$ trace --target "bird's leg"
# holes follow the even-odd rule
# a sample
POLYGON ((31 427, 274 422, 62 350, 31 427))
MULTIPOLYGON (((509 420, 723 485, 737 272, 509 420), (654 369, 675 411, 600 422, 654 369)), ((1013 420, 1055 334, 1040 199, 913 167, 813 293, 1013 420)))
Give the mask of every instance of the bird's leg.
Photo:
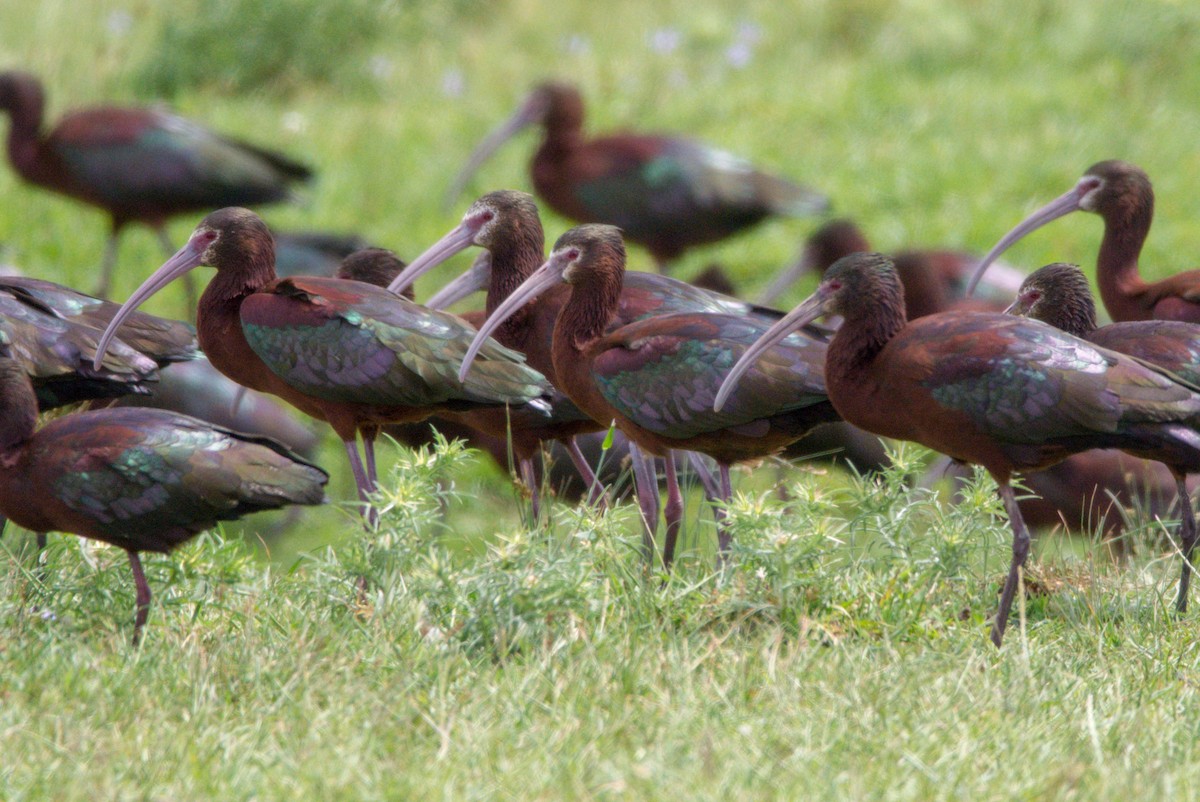
POLYGON ((136 603, 135 626, 132 641, 134 646, 139 645, 141 632, 143 627, 147 620, 151 598, 151 593, 137 551, 129 550, 127 552, 136 587, 136 603))
POLYGON ((118 249, 118 241, 119 231, 114 228, 107 240, 102 261, 100 282, 93 291, 95 295, 102 298, 107 298, 110 292, 112 275, 116 260, 118 249))
POLYGON ((372 493, 379 488, 374 444, 379 432, 379 427, 375 425, 367 425, 360 428, 360 432, 363 442, 363 446, 366 474, 372 493))
POLYGON ((702 485, 707 501, 716 502, 720 496, 720 485, 705 462, 703 456, 697 452, 687 451, 688 460, 702 485))
POLYGON ((997 649, 1001 646, 1012 604, 1019 581, 1021 569, 1027 557, 1030 547, 1030 535, 1021 515, 1012 487, 1006 482, 999 486, 999 492, 1010 520, 1013 534, 1012 558, 1009 573, 1005 583, 998 611, 992 627, 991 638, 997 649))
POLYGON ((1176 605, 1177 611, 1181 613, 1186 612, 1192 568, 1191 559, 1197 536, 1195 518, 1185 480, 1186 476, 1178 475, 1176 480, 1181 519, 1181 551, 1183 561, 1176 605))
MULTIPOLYGON (((194 277, 191 272, 184 273, 183 280, 189 319, 194 322, 197 310, 198 296, 194 277)), ((163 226, 157 226, 155 232, 160 244, 168 256, 174 254, 175 250, 163 226)))
POLYGON ((714 517, 716 521, 718 538, 718 568, 723 568, 728 558, 731 542, 731 538, 726 522, 728 515, 728 505, 732 499, 732 488, 729 464, 723 463, 718 463, 720 480, 720 502, 714 506, 714 517))
POLYGON ((522 482, 530 493, 531 524, 535 527, 540 519, 540 494, 537 482, 535 469, 532 458, 523 457, 519 459, 519 470, 522 482))
POLYGON ((636 493, 644 526, 643 548, 648 564, 652 564, 654 554, 656 549, 655 544, 660 501, 653 459, 647 457, 635 443, 630 441, 629 447, 635 482, 636 493))
POLYGON ((368 477, 367 471, 359 454, 354 439, 348 439, 343 441, 350 463, 359 498, 364 504, 363 514, 365 527, 369 530, 374 529, 378 522, 378 514, 370 500, 370 496, 373 486, 368 477))
POLYGON ((662 558, 664 568, 669 572, 672 566, 677 542, 682 525, 684 506, 678 480, 674 451, 668 451, 665 460, 665 466, 667 489, 667 502, 663 509, 664 516, 666 523, 666 531, 662 558))
POLYGON ((604 512, 608 506, 607 493, 589 464, 579 447, 576 439, 573 435, 564 441, 569 455, 574 466, 584 480, 588 488, 586 499, 588 505, 596 507, 597 511, 604 512))

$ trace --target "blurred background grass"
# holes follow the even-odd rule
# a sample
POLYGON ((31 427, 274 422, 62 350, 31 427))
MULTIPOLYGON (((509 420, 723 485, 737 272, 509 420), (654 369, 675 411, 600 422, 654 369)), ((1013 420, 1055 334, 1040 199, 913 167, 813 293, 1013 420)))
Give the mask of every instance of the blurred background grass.
MULTIPOLYGON (((1187 244, 1200 243, 1200 227, 1188 196, 1198 170, 1200 7, 1185 2, 981 3, 806 0, 791 4, 704 2, 569 4, 531 0, 446 2, 157 0, 9 0, 0 6, 0 67, 30 70, 46 83, 49 120, 74 107, 107 102, 168 103, 176 110, 224 132, 285 151, 315 166, 319 176, 299 206, 269 208, 264 215, 275 226, 353 231, 410 259, 451 226, 476 194, 499 187, 531 188, 525 167, 536 141, 531 133, 499 153, 448 211, 442 204, 446 186, 480 136, 508 114, 531 84, 550 76, 577 82, 585 94, 590 132, 630 128, 678 132, 711 142, 830 194, 837 214, 858 218, 877 248, 948 244, 983 251, 1030 208, 1066 190, 1090 163, 1122 157, 1142 165, 1155 181, 1162 214, 1145 252, 1144 271, 1157 277, 1198 264, 1187 244)), ((102 214, 20 183, 7 167, 0 170, 0 238, 6 258, 31 274, 90 288, 107 233, 102 214)), ((813 221, 773 221, 725 244, 693 252, 676 270, 684 278, 719 260, 750 295, 795 254, 813 221)), ((1077 215, 1025 240, 1006 256, 1026 270, 1056 259, 1092 264, 1102 230, 1098 220, 1077 215)), ((516 522, 512 489, 483 462, 461 481, 479 502, 451 512, 451 530, 466 533, 496 531, 516 522)), ((124 299, 163 259, 150 232, 136 229, 124 238, 114 297, 124 299)), ((282 560, 349 531, 343 511, 326 510, 272 555, 282 560)), ((335 475, 335 497, 352 497, 340 447, 328 445, 320 459, 335 475)), ((182 316, 182 290, 154 299, 149 311, 182 316)), ((468 262, 462 257, 418 288, 424 295, 468 262)), ((546 211, 547 236, 552 241, 569 223, 546 211)), ((196 220, 179 219, 171 226, 172 239, 181 243, 196 220)), ((650 270, 650 257, 634 248, 630 266, 650 270)))

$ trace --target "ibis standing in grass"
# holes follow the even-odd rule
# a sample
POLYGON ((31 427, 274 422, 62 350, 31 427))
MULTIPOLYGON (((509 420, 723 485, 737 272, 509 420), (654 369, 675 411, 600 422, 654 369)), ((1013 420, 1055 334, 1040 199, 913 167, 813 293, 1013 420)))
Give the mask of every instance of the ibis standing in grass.
MULTIPOLYGON (((1133 356, 1168 370, 1195 388, 1200 388, 1200 325, 1172 320, 1140 320, 1097 326, 1095 305, 1087 279, 1076 264, 1054 263, 1039 269, 1027 277, 1008 311, 1041 321, 1103 347, 1133 356)), ((1197 536, 1196 524, 1186 481, 1191 455, 1188 451, 1178 465, 1173 462, 1168 451, 1160 458, 1170 469, 1175 479, 1181 522, 1181 549, 1183 564, 1176 606, 1181 613, 1186 610, 1191 573, 1191 557, 1197 536)))
POLYGON ((277 280, 274 274, 274 241, 268 228, 252 211, 230 207, 210 214, 201 222, 187 243, 133 294, 107 328, 99 346, 101 351, 126 315, 168 283, 200 265, 210 265, 218 271, 200 299, 197 317, 200 346, 216 368, 245 387, 276 395, 311 416, 329 423, 345 446, 360 498, 365 502, 373 490, 374 467, 365 467, 356 445, 358 430, 384 423, 417 421, 442 410, 468 409, 484 405, 522 404, 536 400, 547 390, 544 377, 524 364, 523 358, 494 342, 486 343, 487 359, 461 381, 456 374, 475 331, 456 316, 430 310, 373 285, 322 277, 295 277, 277 280))
POLYGON ((37 401, 22 366, 15 360, 7 336, 0 334, 0 512, 14 523, 42 536, 51 531, 71 533, 117 545, 127 552, 137 588, 137 604, 133 639, 136 644, 148 615, 151 594, 138 554, 143 551, 166 552, 220 521, 237 519, 248 513, 296 504, 318 504, 323 500, 327 474, 270 439, 240 434, 171 412, 152 409, 115 409, 76 413, 55 419, 36 432, 37 401))
MULTIPOLYGON (((618 228, 595 224, 576 227, 559 238, 549 259, 512 292, 482 326, 462 365, 466 372, 478 346, 508 318, 538 296, 566 282, 570 291, 555 318, 551 351, 556 383, 580 408, 598 422, 612 421, 644 452, 666 458, 668 493, 663 563, 671 564, 682 518, 682 501, 672 452, 677 449, 710 455, 720 466, 719 498, 726 503, 731 495, 729 464, 773 454, 821 423, 838 419, 823 390, 824 344, 797 334, 774 347, 722 413, 710 408, 720 384, 740 353, 768 329, 768 323, 753 317, 714 313, 684 312, 654 316, 610 330, 610 322, 620 307, 626 254, 618 228)), ((656 520, 657 486, 637 488, 644 521, 656 520)), ((719 550, 724 556, 730 542, 718 510, 719 550)))
POLYGON ((43 132, 44 96, 40 82, 32 75, 16 71, 0 74, 0 109, 11 117, 7 154, 14 168, 24 180, 107 211, 112 223, 96 295, 108 295, 119 235, 125 226, 136 221, 154 228, 168 254, 174 250, 166 239, 165 222, 173 216, 233 205, 255 205, 289 199, 294 184, 310 179, 311 169, 281 154, 216 133, 191 121, 159 109, 107 106, 77 110, 63 117, 53 129, 43 132))
POLYGON ((606 223, 619 226, 627 239, 646 247, 661 269, 696 245, 719 241, 772 216, 801 216, 825 213, 830 202, 820 193, 758 170, 741 158, 697 142, 677 137, 628 133, 586 139, 583 133, 583 101, 577 87, 559 82, 546 82, 535 88, 512 117, 480 143, 449 194, 454 199, 477 168, 506 140, 528 125, 541 124, 544 135, 530 165, 533 186, 540 197, 557 212, 576 221, 606 223))
POLYGON ((918 442, 960 461, 982 465, 996 481, 1014 533, 1011 565, 992 630, 992 641, 999 647, 1031 541, 1009 481, 1015 472, 1045 468, 1076 452, 1096 448, 1118 448, 1138 456, 1167 461, 1190 472, 1200 469, 1200 394, 1166 371, 1067 334, 1045 324, 1008 315, 949 311, 908 322, 905 315, 903 287, 891 259, 881 254, 861 253, 842 259, 827 271, 816 291, 741 355, 716 397, 715 408, 723 409, 746 371, 756 367, 758 358, 797 327, 825 314, 839 314, 844 320, 829 346, 825 374, 830 399, 844 419, 881 436, 918 442))

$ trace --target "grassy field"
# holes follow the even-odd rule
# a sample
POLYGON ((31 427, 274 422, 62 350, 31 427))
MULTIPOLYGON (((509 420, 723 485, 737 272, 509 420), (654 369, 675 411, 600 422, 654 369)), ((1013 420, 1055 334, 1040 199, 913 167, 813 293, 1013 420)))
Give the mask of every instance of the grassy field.
MULTIPOLYGON (((365 544, 350 511, 335 504, 308 516, 294 536, 262 546, 266 519, 202 538, 171 556, 145 559, 155 601, 144 647, 128 646, 134 592, 121 551, 54 537, 41 575, 25 538, 0 540, 0 798, 759 798, 1014 799, 1192 797, 1200 790, 1198 617, 1170 613, 1177 564, 1164 526, 1148 521, 1131 536, 1133 558, 1117 566, 1087 540, 1042 539, 1004 652, 991 649, 986 626, 1008 558, 1009 536, 989 481, 977 482, 957 508, 909 485, 928 455, 906 446, 888 476, 871 481, 801 466, 786 478, 794 500, 785 507, 770 491, 773 471, 737 475, 736 554, 727 577, 709 572, 710 516, 693 497, 687 521, 698 543, 668 581, 642 574, 635 513, 625 506, 603 519, 557 504, 548 529, 523 530, 509 481, 467 454, 396 454, 381 535, 365 544), (374 593, 357 600, 351 576, 370 576, 374 593)), ((1187 3, 1052 3, 846 2, 452 3, 11 0, 0 5, 0 69, 19 65, 46 80, 50 114, 101 100, 168 102, 187 115, 310 161, 320 173, 302 205, 268 210, 272 225, 354 231, 411 258, 454 223, 471 198, 442 207, 442 192, 474 143, 540 78, 559 75, 582 85, 593 131, 625 126, 687 132, 827 191, 839 213, 855 216, 881 249, 936 243, 983 250, 1033 207, 1065 191, 1093 161, 1120 157, 1141 164, 1155 181, 1160 211, 1142 266, 1153 277, 1196 266, 1200 227, 1189 193, 1199 170, 1200 10, 1187 3)), ((33 274, 89 288, 107 233, 102 215, 22 184, 0 167, 0 256, 33 274)), ((751 294, 794 254, 811 221, 780 221, 686 259, 681 276, 720 260, 751 294)), ((1028 269, 1057 259, 1092 264, 1101 223, 1077 214, 1025 240, 1006 257, 1028 269)), ((124 299, 163 258, 151 234, 135 229, 124 239, 115 295, 124 299)), ((483 169, 470 192, 528 184, 524 169, 534 138, 526 135, 483 169)), ((353 493, 339 446, 322 451, 337 500, 353 493)), ((151 311, 182 315, 182 291, 155 299, 151 311)), ((463 258, 418 288, 424 293, 467 263, 463 258)), ((170 233, 180 243, 196 221, 177 220, 170 233)), ((649 268, 649 256, 633 249, 632 267, 649 268)), ((551 238, 568 223, 546 214, 551 238)))

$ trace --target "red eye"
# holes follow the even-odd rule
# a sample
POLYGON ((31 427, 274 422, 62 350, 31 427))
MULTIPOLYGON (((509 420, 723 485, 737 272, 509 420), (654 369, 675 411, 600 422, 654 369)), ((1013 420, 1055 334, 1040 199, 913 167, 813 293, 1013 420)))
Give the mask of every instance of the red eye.
POLYGON ((831 291, 836 291, 842 289, 842 284, 840 280, 834 279, 827 282, 827 288, 831 291))
POLYGON ((577 259, 581 256, 580 250, 573 248, 567 252, 566 256, 568 260, 573 261, 577 259))

